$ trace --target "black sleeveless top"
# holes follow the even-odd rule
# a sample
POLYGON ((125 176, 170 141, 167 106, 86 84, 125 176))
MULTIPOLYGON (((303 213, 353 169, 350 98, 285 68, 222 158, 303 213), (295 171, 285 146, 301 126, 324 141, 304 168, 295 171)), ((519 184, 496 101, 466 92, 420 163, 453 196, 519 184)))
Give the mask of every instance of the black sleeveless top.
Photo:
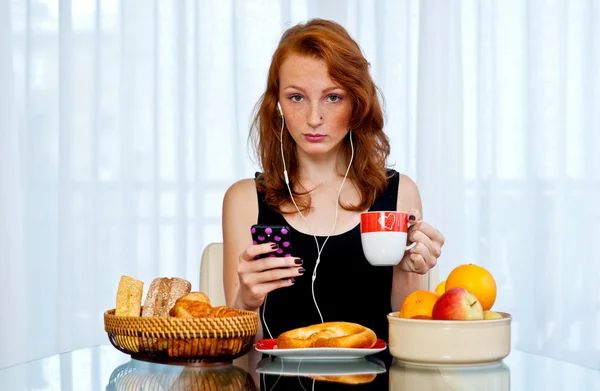
MULTIPOLYGON (((347 232, 330 237, 322 251, 314 288, 315 297, 324 321, 343 321, 354 322, 370 328, 376 333, 378 338, 388 342, 388 321, 386 315, 391 312, 391 299, 393 267, 373 266, 366 260, 362 249, 359 224, 347 232)), ((271 336, 275 338, 284 331, 322 322, 312 299, 311 280, 317 257, 317 247, 313 236, 298 231, 290 226, 282 215, 274 211, 265 203, 263 195, 257 191, 259 204, 258 224, 289 225, 291 234, 292 255, 303 259, 306 272, 302 275, 297 277, 295 285, 275 290, 268 294, 266 302, 260 309, 264 338, 270 338, 263 319, 263 313, 271 336)), ((399 173, 390 169, 387 188, 368 210, 373 211, 396 211, 399 179, 399 173)), ((327 237, 317 237, 320 247, 327 237)))

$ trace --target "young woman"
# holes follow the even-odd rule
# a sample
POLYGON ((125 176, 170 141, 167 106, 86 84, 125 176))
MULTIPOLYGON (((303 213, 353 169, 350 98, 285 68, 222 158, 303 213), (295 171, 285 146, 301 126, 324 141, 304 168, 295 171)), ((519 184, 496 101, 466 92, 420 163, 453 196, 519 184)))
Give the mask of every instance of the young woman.
POLYGON ((225 194, 223 206, 224 282, 227 305, 261 313, 261 325, 258 338, 275 338, 284 331, 325 321, 344 321, 355 322, 374 330, 378 337, 387 341, 387 313, 398 310, 407 295, 422 287, 422 276, 436 264, 444 241, 443 234, 422 219, 421 202, 418 188, 410 178, 386 167, 390 146, 383 129, 384 123, 377 89, 369 73, 369 66, 357 44, 339 24, 323 20, 313 20, 291 28, 285 32, 272 58, 265 91, 259 102, 252 130, 262 170, 255 178, 242 180, 232 185, 225 194), (360 232, 360 213, 369 210, 394 210, 410 212, 412 223, 407 240, 417 243, 395 267, 372 266, 366 260, 361 247, 360 232), (277 248, 269 244, 253 245, 250 229, 256 223, 286 225, 291 228, 292 257, 270 257, 255 260, 256 255, 271 253, 277 255, 277 248), (317 257, 320 261, 314 277, 317 257))

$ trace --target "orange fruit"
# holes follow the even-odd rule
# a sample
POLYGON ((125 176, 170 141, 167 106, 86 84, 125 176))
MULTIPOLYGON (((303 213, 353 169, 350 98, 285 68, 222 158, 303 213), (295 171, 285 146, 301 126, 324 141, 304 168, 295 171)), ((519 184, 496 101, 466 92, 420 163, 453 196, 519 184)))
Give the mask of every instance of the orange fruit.
POLYGON ((481 304, 484 311, 492 308, 496 299, 497 291, 496 283, 494 277, 488 270, 481 266, 472 264, 465 264, 457 267, 451 271, 446 280, 446 291, 457 287, 464 288, 474 295, 481 304))
POLYGON ((440 295, 442 295, 446 290, 446 281, 443 281, 439 283, 435 289, 435 292, 440 295))
POLYGON ((418 290, 411 293, 404 301, 400 310, 399 317, 404 318, 411 318, 418 315, 428 316, 431 317, 433 307, 439 296, 437 293, 425 290, 418 290))

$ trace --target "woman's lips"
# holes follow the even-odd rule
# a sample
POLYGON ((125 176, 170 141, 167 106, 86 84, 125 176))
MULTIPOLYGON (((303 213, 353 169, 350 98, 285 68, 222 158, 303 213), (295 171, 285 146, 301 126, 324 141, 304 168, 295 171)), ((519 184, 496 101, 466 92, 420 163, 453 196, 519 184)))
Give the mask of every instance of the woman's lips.
POLYGON ((318 134, 304 133, 306 134, 303 134, 307 141, 314 143, 320 142, 326 138, 326 135, 318 134))

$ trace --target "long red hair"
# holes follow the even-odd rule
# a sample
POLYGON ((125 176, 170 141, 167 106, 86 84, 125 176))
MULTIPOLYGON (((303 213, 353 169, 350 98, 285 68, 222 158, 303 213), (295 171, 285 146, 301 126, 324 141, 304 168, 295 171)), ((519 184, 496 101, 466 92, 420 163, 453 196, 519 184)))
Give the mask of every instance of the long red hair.
MULTIPOLYGON (((279 137, 280 137, 281 120, 276 107, 279 91, 279 70, 285 59, 292 54, 311 56, 324 60, 327 65, 331 79, 349 93, 352 104, 352 111, 349 127, 352 131, 352 139, 354 146, 354 158, 348 177, 360 192, 360 202, 355 205, 340 205, 345 209, 355 211, 367 210, 387 186, 387 176, 386 161, 390 151, 389 140, 383 131, 384 121, 382 108, 379 99, 379 91, 369 72, 369 64, 364 57, 359 46, 342 26, 334 22, 320 19, 313 19, 304 24, 293 26, 284 33, 273 55, 268 74, 266 89, 257 104, 250 135, 254 142, 258 160, 263 169, 257 181, 258 190, 264 194, 266 203, 276 211, 283 213, 282 207, 289 202, 289 195, 284 176, 279 137)), ((283 145, 290 185, 297 183, 298 165, 294 140, 288 133, 283 133, 283 145)), ((310 194, 299 192, 291 186, 298 207, 302 210, 310 209, 310 194)), ((348 162, 351 154, 349 136, 345 137, 344 153, 348 162)))

